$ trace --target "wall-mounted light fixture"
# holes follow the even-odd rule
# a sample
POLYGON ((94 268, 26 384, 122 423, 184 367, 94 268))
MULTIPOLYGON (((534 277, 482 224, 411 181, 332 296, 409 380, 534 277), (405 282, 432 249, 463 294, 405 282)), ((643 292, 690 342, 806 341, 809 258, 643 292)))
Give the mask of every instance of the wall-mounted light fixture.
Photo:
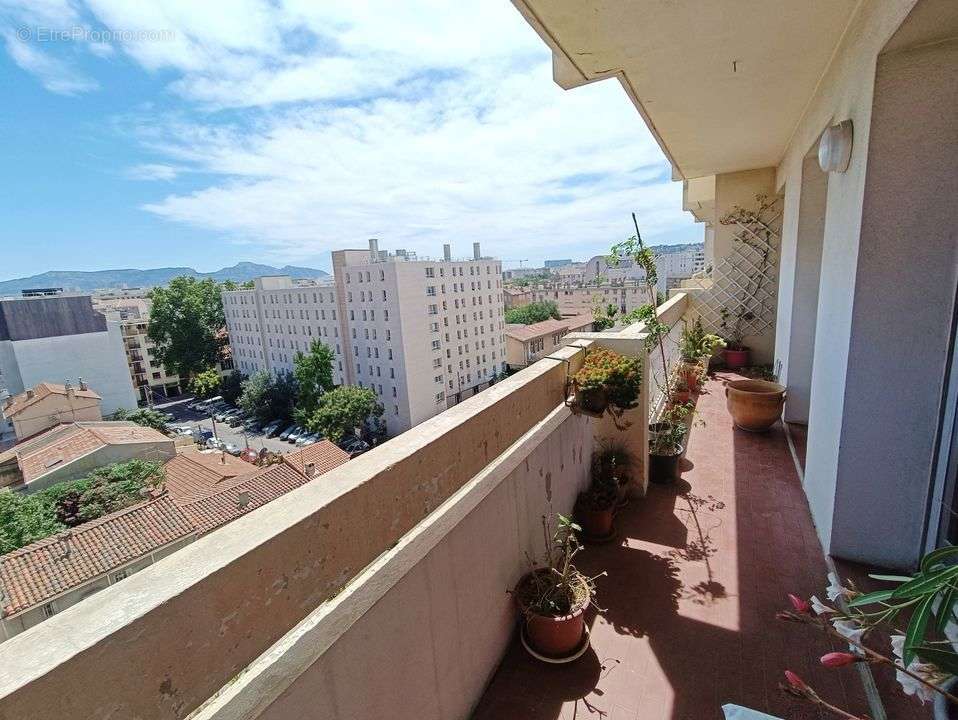
POLYGON ((853 143, 853 122, 849 119, 826 128, 819 141, 818 156, 819 165, 824 172, 834 172, 843 173, 848 169, 853 143))

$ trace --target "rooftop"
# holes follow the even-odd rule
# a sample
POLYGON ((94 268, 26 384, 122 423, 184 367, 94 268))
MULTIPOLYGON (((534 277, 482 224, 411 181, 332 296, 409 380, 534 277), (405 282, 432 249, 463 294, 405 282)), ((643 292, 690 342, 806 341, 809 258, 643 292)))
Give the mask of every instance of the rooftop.
POLYGON ((124 509, 0 556, 0 577, 3 617, 12 616, 48 601, 61 594, 193 533, 195 528, 167 495, 124 509))
POLYGON ((85 387, 76 388, 62 384, 43 382, 19 394, 9 397, 3 411, 3 416, 11 418, 31 406, 51 395, 66 397, 72 396, 78 398, 98 400, 102 399, 100 395, 85 387))
POLYGON ((505 334, 509 337, 523 342, 553 333, 586 327, 594 321, 591 313, 569 317, 558 320, 552 319, 527 325, 507 323, 505 334))

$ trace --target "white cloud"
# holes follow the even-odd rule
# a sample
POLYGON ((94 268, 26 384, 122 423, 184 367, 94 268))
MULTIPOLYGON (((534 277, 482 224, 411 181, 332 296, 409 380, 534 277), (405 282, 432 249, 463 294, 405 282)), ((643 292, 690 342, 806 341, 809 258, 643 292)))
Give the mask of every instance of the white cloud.
POLYGON ((47 90, 58 94, 73 95, 93 90, 99 87, 96 81, 79 73, 67 63, 37 49, 25 34, 21 39, 15 32, 5 30, 2 34, 7 51, 11 58, 19 67, 37 77, 47 90))
POLYGON ((170 165, 149 163, 134 166, 128 170, 127 176, 136 180, 156 180, 169 181, 175 179, 180 173, 180 169, 170 165))
POLYGON ((650 237, 692 226, 681 210, 681 186, 668 181, 668 165, 622 89, 613 80, 565 92, 552 83, 549 51, 507 0, 341 2, 242 0, 159 0, 131 3, 127 0, 89 0, 78 13, 85 21, 120 32, 164 32, 166 40, 119 38, 114 46, 146 71, 170 76, 167 89, 181 98, 174 115, 164 96, 131 123, 139 141, 157 160, 131 169, 131 177, 167 180, 173 192, 143 206, 147 211, 170 221, 218 231, 262 249, 263 259, 295 261, 378 236, 386 247, 404 247, 433 255, 448 241, 466 251, 474 240, 504 258, 589 255, 630 234, 629 211, 636 210, 650 237), (175 183, 184 165, 206 182, 202 189, 183 189, 175 183))

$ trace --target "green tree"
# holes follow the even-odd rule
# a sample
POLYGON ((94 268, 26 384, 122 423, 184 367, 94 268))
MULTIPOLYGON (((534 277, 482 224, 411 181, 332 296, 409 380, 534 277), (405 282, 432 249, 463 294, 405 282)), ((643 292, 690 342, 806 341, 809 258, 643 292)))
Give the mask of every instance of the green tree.
POLYGON ((511 309, 505 313, 505 321, 509 323, 532 324, 550 319, 562 319, 556 303, 552 301, 537 301, 526 305, 511 309))
POLYGON ((383 414, 383 406, 379 403, 375 393, 369 388, 348 385, 338 387, 324 394, 319 399, 316 408, 305 424, 311 431, 320 433, 333 442, 337 442, 356 428, 361 426, 370 418, 380 418, 383 414))
POLYGON ((148 335, 156 347, 156 359, 173 372, 187 378, 215 365, 221 359, 221 352, 226 341, 223 332, 225 319, 220 292, 221 286, 211 279, 198 280, 192 277, 181 276, 173 279, 167 287, 157 287, 151 292, 152 302, 148 335))
POLYGON ((298 394, 296 414, 297 421, 305 423, 315 410, 322 394, 333 389, 333 367, 334 355, 330 347, 318 340, 313 340, 307 353, 297 352, 294 357, 294 376, 297 382, 298 394))
POLYGON ((242 410, 262 421, 287 420, 291 417, 297 396, 297 387, 295 377, 287 371, 274 375, 264 370, 253 374, 241 382, 242 391, 236 403, 242 410))
POLYGON ((194 375, 190 382, 190 388, 197 397, 203 399, 209 398, 219 394, 221 383, 221 379, 219 373, 215 367, 210 367, 194 375))
POLYGON ((115 411, 110 417, 111 420, 133 422, 142 426, 151 428, 164 433, 166 429, 167 418, 158 411, 148 408, 141 408, 133 410, 127 410, 122 408, 115 411))
POLYGON ((159 486, 164 477, 162 465, 156 461, 133 460, 96 469, 84 478, 58 483, 38 492, 27 495, 0 489, 0 554, 6 553, 57 533, 140 502, 147 498, 150 492, 159 486))
POLYGON ((221 380, 219 388, 219 393, 225 401, 232 403, 236 402, 242 391, 242 387, 243 375, 237 371, 234 371, 229 374, 224 376, 221 380))

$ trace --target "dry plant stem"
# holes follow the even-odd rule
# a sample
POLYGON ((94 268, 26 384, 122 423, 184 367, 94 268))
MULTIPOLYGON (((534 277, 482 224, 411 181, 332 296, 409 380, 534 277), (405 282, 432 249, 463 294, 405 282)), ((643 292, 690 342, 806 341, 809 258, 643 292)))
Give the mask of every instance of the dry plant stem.
POLYGON ((818 706, 845 720, 867 720, 867 718, 859 715, 853 715, 836 706, 829 703, 817 696, 813 699, 809 697, 809 701, 818 706))

